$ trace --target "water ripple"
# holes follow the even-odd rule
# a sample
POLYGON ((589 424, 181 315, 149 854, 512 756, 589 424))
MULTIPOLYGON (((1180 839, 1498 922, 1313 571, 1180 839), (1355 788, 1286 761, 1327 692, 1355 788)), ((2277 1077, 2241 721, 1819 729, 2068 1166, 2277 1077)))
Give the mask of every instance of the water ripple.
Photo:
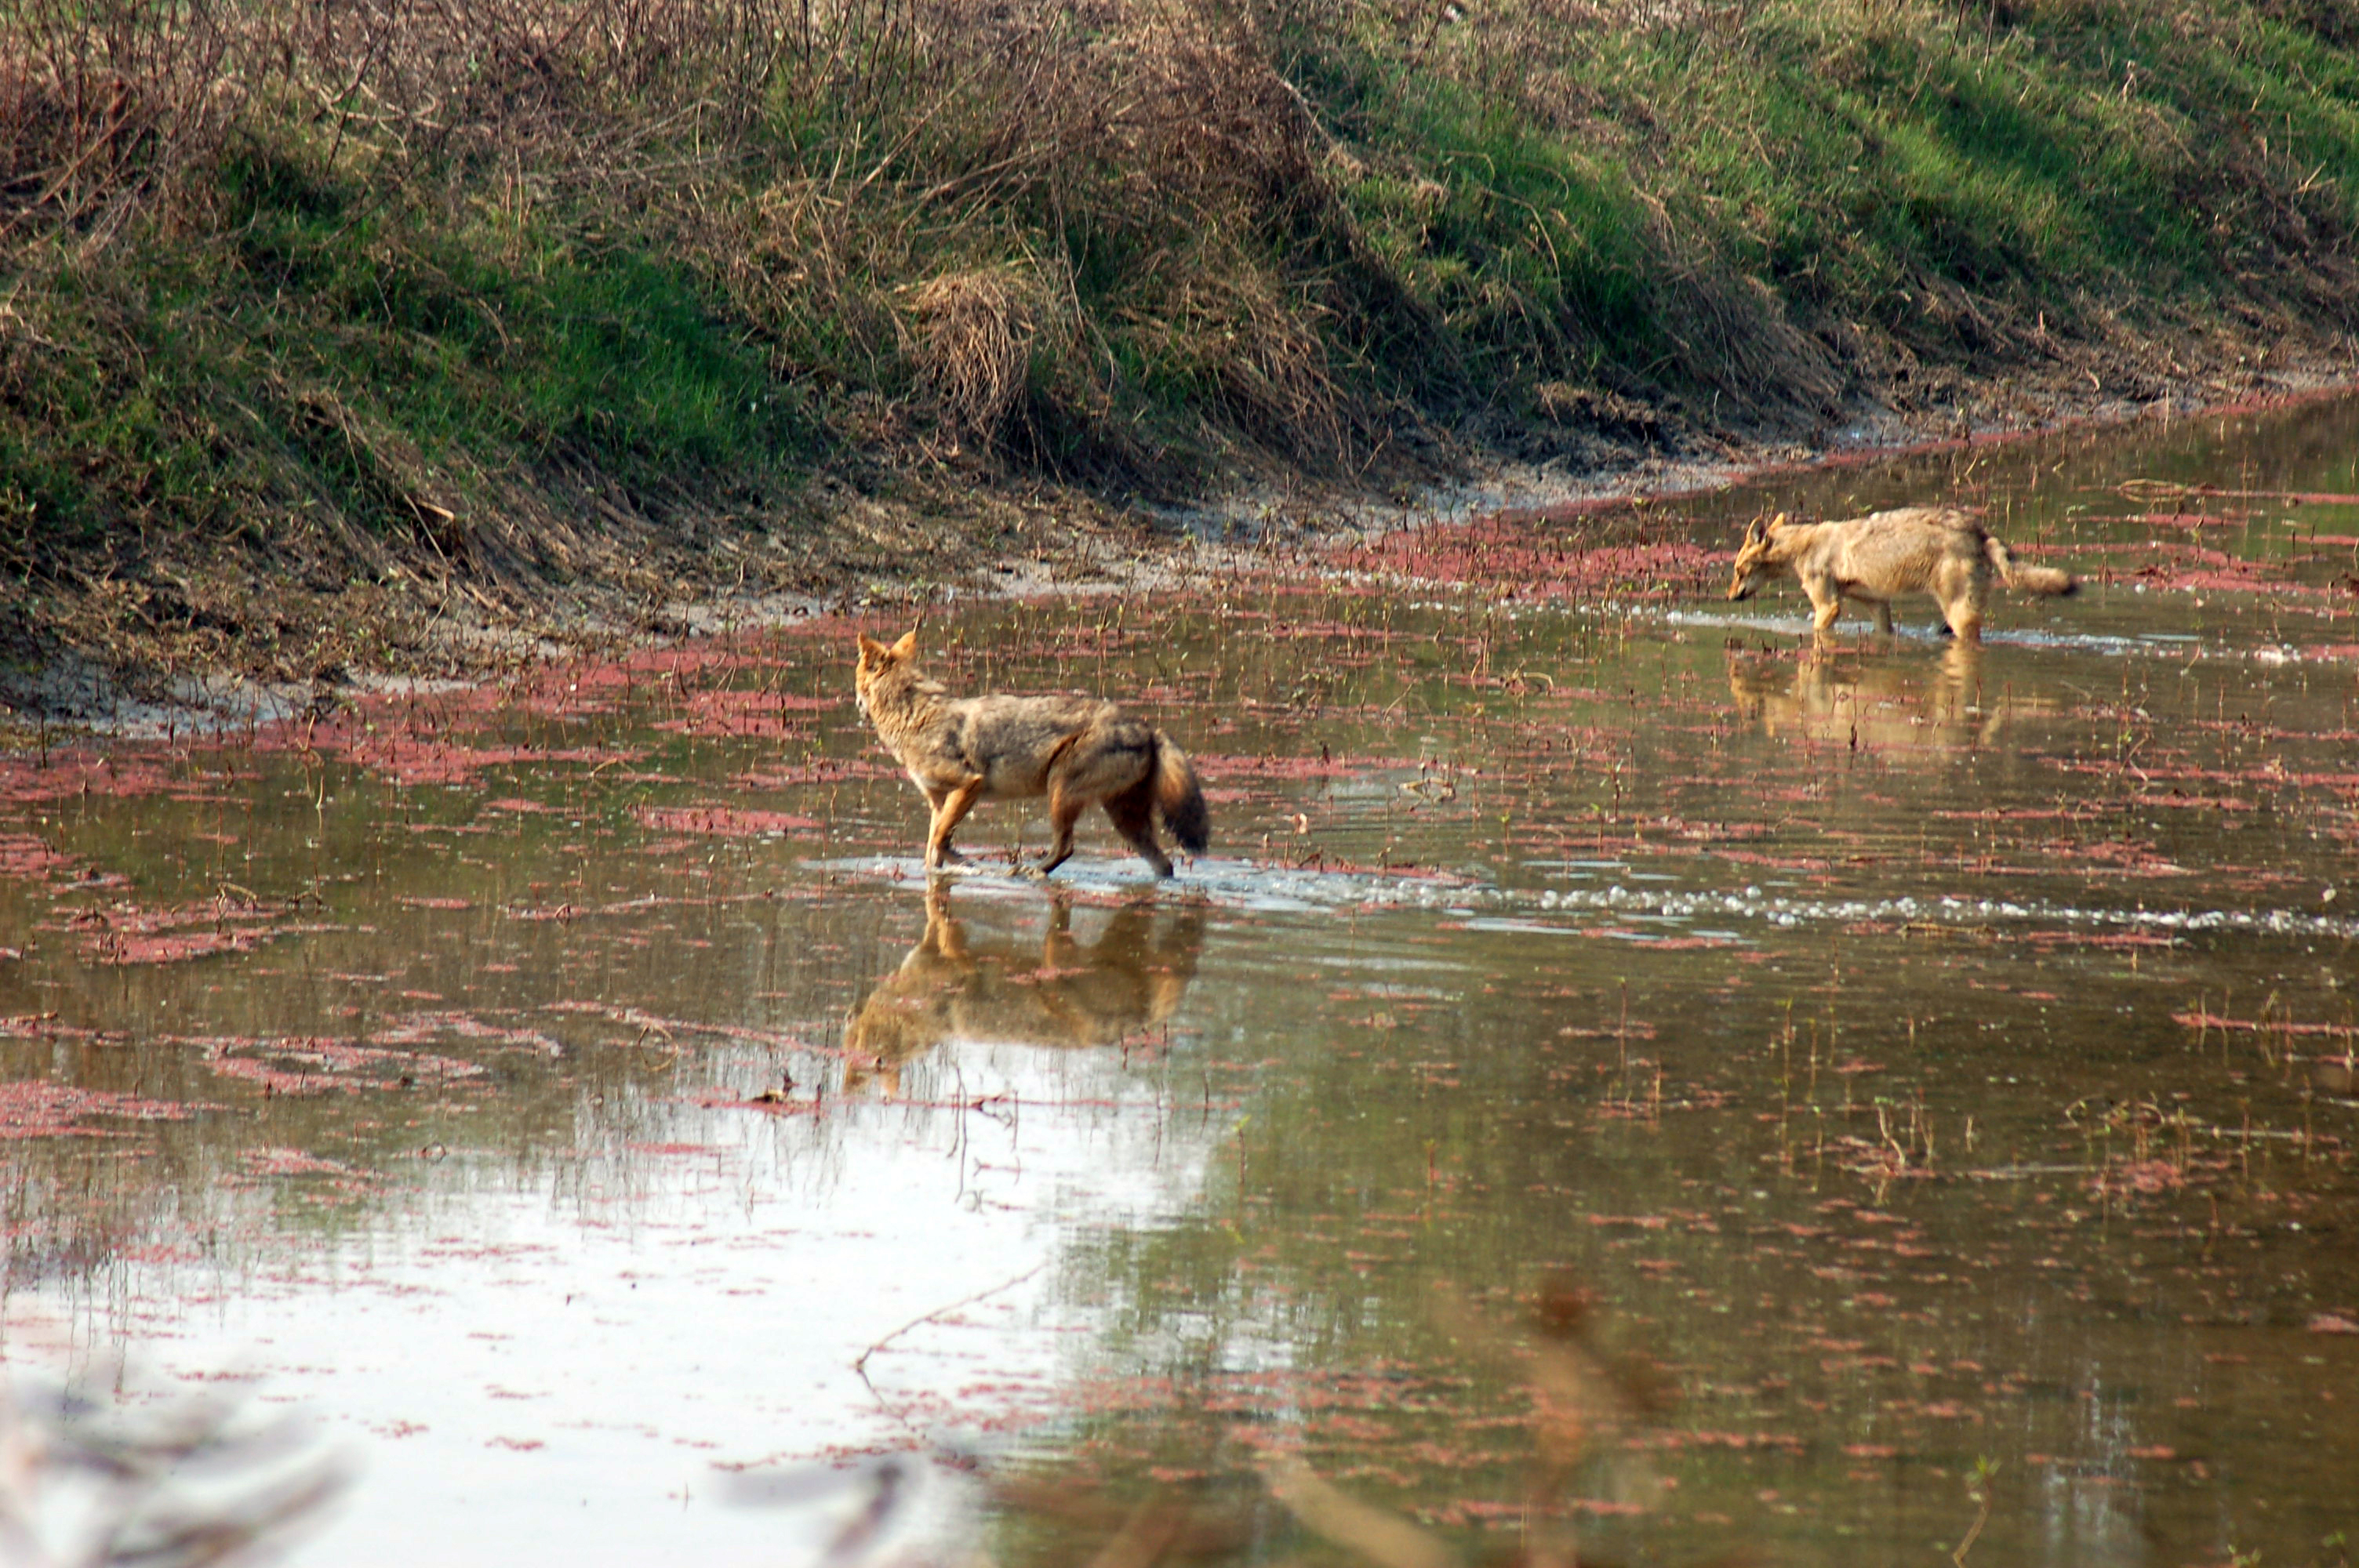
MULTIPOLYGON (((2294 909, 2110 908, 2038 899, 2000 899, 1952 894, 1820 898, 1777 894, 1752 885, 1737 889, 1672 889, 1655 887, 1507 887, 1474 872, 1334 871, 1207 857, 1161 886, 1166 896, 1196 898, 1251 914, 1288 914, 1427 910, 1480 923, 1479 929, 1578 933, 1593 929, 1594 922, 1548 918, 1583 915, 1660 923, 1680 935, 1745 941, 1747 928, 1778 930, 1826 925, 1934 926, 1959 930, 2005 926, 2178 935, 2233 934, 2359 940, 2359 918, 2294 909)), ((1152 892, 1158 885, 1127 861, 1073 861, 1056 872, 1055 884, 1091 899, 1152 892)), ((806 861, 810 870, 922 885, 922 864, 911 857, 806 861)), ((1016 895, 1045 885, 994 867, 961 867, 950 874, 979 896, 1016 895)), ((1615 932, 1640 943, 1676 933, 1615 932)))

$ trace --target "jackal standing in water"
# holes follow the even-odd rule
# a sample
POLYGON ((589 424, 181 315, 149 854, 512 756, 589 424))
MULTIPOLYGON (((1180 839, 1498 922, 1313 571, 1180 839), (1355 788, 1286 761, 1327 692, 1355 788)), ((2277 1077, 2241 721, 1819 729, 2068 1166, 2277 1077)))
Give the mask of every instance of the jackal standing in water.
POLYGON ((1763 583, 1783 575, 1796 578, 1814 605, 1813 638, 1826 642, 1847 598, 1872 607, 1879 634, 1892 634, 1890 601, 1902 593, 1927 592, 1940 604, 1948 630, 1963 643, 1980 642, 1984 602, 1994 575, 2010 590, 2064 597, 2078 591, 2078 580, 2060 569, 2017 563, 2007 546, 1961 509, 1930 506, 1897 509, 1852 519, 1817 523, 1792 523, 1783 514, 1750 524, 1735 558, 1728 600, 1747 600, 1763 583))
POLYGON ((1071 857, 1075 823, 1091 804, 1102 804, 1119 834, 1163 879, 1173 868, 1156 838, 1154 820, 1158 814, 1180 848, 1200 855, 1209 843, 1209 815, 1198 777, 1185 754, 1158 729, 1106 700, 1073 696, 1023 697, 996 694, 955 698, 917 668, 915 630, 889 646, 861 633, 855 687, 860 708, 932 808, 925 860, 929 871, 956 857, 951 836, 977 801, 1047 796, 1054 842, 1032 873, 1045 876, 1071 857))

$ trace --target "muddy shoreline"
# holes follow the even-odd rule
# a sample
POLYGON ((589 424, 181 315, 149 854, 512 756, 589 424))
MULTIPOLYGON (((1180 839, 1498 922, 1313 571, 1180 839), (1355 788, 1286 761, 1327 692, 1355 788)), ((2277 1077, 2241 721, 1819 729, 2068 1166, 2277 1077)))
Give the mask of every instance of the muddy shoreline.
MULTIPOLYGON (((824 515, 816 537, 770 536, 665 562, 665 572, 551 584, 538 601, 486 594, 473 583, 412 580, 329 609, 383 622, 369 628, 384 658, 344 665, 310 681, 272 678, 234 646, 209 657, 169 631, 117 626, 102 650, 59 638, 0 668, 0 747, 20 751, 76 735, 147 741, 234 733, 332 713, 354 699, 475 687, 541 663, 725 638, 827 615, 888 610, 903 615, 972 600, 1148 594, 1237 578, 1401 576, 1368 548, 1400 530, 1461 527, 1484 518, 1568 523, 1581 518, 1603 544, 1660 543, 1682 503, 1766 480, 2169 420, 2256 414, 2348 395, 2359 381, 2349 365, 2308 364, 2297 371, 2251 375, 2242 394, 2217 379, 2188 379, 2153 399, 2112 398, 2050 384, 2034 422, 1991 416, 2002 389, 2010 408, 2026 406, 2024 388, 2003 383, 1977 399, 1984 416, 1953 423, 1867 408, 1823 445, 1683 434, 1662 443, 1624 443, 1613 460, 1579 470, 1478 451, 1459 455, 1452 476, 1376 491, 1297 477, 1243 484, 1223 497, 1188 506, 1117 506, 1079 492, 1006 481, 961 484, 955 475, 915 476, 875 497, 822 480, 815 486, 824 515), (905 552, 896 570, 880 571, 844 547, 851 541, 905 552)), ((256 595, 303 596, 298 583, 255 583, 256 595)))

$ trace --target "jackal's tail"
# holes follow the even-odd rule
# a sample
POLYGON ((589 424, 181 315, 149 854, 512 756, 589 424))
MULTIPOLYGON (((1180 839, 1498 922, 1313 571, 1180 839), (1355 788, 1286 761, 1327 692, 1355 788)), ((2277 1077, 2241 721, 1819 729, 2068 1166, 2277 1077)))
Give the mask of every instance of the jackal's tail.
POLYGON ((2003 542, 1994 536, 1984 535, 1984 552, 2006 589, 2047 596, 2071 596, 2078 591, 2079 580, 2062 569, 2018 563, 2003 542))
POLYGON ((1155 803, 1165 826, 1180 846, 1190 854, 1201 854, 1209 845, 1209 813, 1199 778, 1188 758, 1169 739, 1158 730, 1156 735, 1155 803))

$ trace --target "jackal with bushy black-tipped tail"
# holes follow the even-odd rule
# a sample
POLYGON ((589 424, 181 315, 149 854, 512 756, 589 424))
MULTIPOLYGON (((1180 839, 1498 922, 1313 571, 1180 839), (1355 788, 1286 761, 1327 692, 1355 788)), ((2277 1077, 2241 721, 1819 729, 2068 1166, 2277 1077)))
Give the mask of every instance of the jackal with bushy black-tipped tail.
POLYGON ((1837 521, 1794 524, 1783 514, 1750 524, 1735 559, 1728 600, 1747 600, 1767 581, 1784 575, 1797 578, 1814 606, 1813 636, 1827 639, 1847 597, 1872 607, 1879 633, 1892 634, 1890 600, 1903 593, 1924 592, 1938 601, 1949 630, 1962 642, 1980 641, 1984 609, 1993 575, 2008 589, 2051 596, 2073 595, 2080 584, 2064 570, 2017 562, 2007 546, 1966 513, 1951 507, 1911 507, 1837 521))
POLYGON ((1157 815, 1183 850, 1201 855, 1209 844, 1209 814, 1197 774, 1184 753, 1158 729, 1110 701, 1074 696, 1022 697, 996 694, 956 698, 918 669, 914 630, 889 646, 861 633, 855 687, 861 709, 932 807, 925 862, 931 871, 956 858, 951 835, 977 802, 1047 796, 1054 838, 1034 874, 1046 875, 1070 858, 1076 821, 1091 804, 1102 804, 1120 836, 1163 878, 1173 873, 1153 827, 1157 815))

